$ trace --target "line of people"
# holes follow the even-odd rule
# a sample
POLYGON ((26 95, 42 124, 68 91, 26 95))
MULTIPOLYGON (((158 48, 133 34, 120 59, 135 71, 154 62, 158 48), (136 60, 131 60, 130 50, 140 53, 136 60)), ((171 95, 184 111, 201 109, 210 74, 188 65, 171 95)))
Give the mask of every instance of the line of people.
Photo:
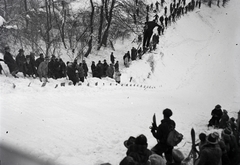
MULTIPOLYGON (((10 47, 6 45, 5 49, 4 58, 0 61, 4 61, 13 77, 18 78, 17 73, 22 72, 25 77, 32 77, 34 78, 39 77, 40 81, 48 82, 48 78, 58 79, 61 78, 68 77, 68 79, 72 81, 75 86, 79 81, 83 82, 88 76, 89 69, 87 64, 84 59, 80 64, 76 58, 73 62, 67 62, 66 65, 61 58, 56 58, 56 56, 52 54, 51 59, 49 56, 43 57, 45 56, 41 53, 39 57, 35 61, 35 54, 30 52, 30 55, 24 55, 24 50, 19 48, 19 52, 15 60, 10 51, 10 47)), ((107 64, 106 58, 102 63, 99 59, 97 66, 93 60, 91 67, 92 77, 96 77, 101 79, 103 77, 109 77, 115 79, 117 83, 120 83, 121 81, 120 77, 121 75, 119 68, 119 63, 117 60, 115 63, 115 58, 112 51, 110 58, 111 64, 107 64)), ((1 65, 0 70, 1 72, 3 69, 1 65)))

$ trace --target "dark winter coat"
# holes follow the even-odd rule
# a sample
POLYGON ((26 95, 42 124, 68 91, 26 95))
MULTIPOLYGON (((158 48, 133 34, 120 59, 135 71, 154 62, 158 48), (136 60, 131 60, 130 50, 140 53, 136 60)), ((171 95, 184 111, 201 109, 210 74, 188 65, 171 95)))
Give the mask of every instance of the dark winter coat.
POLYGON ((149 157, 152 153, 148 148, 147 150, 147 145, 143 145, 133 144, 134 145, 130 145, 126 154, 134 159, 134 161, 135 161, 139 164, 143 165, 147 164, 149 157))
POLYGON ((97 72, 96 77, 101 78, 103 75, 103 64, 100 62, 99 62, 96 67, 97 70, 96 74, 97 72))
POLYGON ((103 76, 107 76, 107 74, 106 73, 109 66, 106 61, 103 63, 103 76))
POLYGON ((162 123, 158 126, 157 131, 153 130, 152 131, 153 136, 157 139, 158 143, 152 149, 153 152, 161 156, 162 156, 163 152, 167 161, 168 162, 172 162, 173 159, 172 154, 173 147, 168 144, 167 141, 168 133, 169 135, 170 131, 174 129, 176 125, 174 121, 169 118, 165 118, 160 122, 162 123))
POLYGON ((33 64, 32 64, 30 60, 27 60, 25 64, 24 65, 24 75, 33 76, 35 73, 35 68, 33 64))
POLYGON ((91 68, 92 73, 92 77, 97 77, 97 69, 95 63, 92 63, 91 68))
POLYGON ((174 121, 169 118, 165 118, 160 122, 162 123, 158 126, 156 134, 154 134, 154 137, 158 140, 159 140, 160 143, 167 143, 167 139, 168 135, 170 132, 170 131, 174 129, 176 125, 174 121))
POLYGON ((115 58, 113 54, 114 53, 111 53, 110 58, 111 63, 114 64, 115 62, 115 58))
POLYGON ((12 55, 10 54, 12 53, 7 52, 6 51, 4 55, 4 59, 5 65, 6 63, 8 67, 10 72, 11 73, 18 70, 17 64, 12 55))
POLYGON ((221 161, 222 153, 221 148, 218 146, 220 145, 208 144, 204 146, 200 154, 198 162, 198 165, 221 165, 221 161))
POLYGON ((223 129, 227 127, 228 126, 229 118, 228 114, 227 113, 223 113, 223 114, 220 120, 219 124, 219 128, 223 128, 223 129))
POLYGON ((71 80, 72 81, 75 86, 78 81, 79 83, 79 79, 77 74, 76 71, 75 67, 71 64, 70 63, 67 67, 67 75, 70 81, 71 80))
POLYGON ((84 63, 83 61, 82 65, 84 72, 84 77, 86 78, 88 75, 88 67, 85 61, 84 63))
POLYGON ((24 72, 24 66, 26 62, 26 58, 24 54, 18 54, 16 57, 16 61, 19 71, 20 72, 24 72))

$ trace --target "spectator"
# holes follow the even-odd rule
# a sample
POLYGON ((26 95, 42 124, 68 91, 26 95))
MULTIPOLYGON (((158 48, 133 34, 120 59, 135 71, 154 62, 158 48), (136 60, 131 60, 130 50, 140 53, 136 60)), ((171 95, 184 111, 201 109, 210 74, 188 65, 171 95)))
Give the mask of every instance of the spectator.
POLYGON ((121 80, 121 74, 119 70, 116 70, 115 73, 115 81, 120 84, 121 80))
POLYGON ((103 63, 102 67, 103 65, 103 75, 101 76, 106 77, 106 75, 107 77, 106 72, 109 66, 106 61, 106 59, 104 59, 103 63))
POLYGON ((114 64, 115 62, 115 58, 113 54, 113 52, 111 52, 110 59, 111 63, 114 64))
POLYGON ((119 62, 117 60, 114 66, 115 67, 115 71, 119 71, 119 62))
POLYGON ((35 67, 33 63, 32 64, 30 55, 27 55, 26 58, 26 63, 24 63, 23 69, 23 73, 25 77, 27 74, 30 78, 30 76, 34 77, 35 71, 35 67))
POLYGON ((7 66, 8 66, 9 70, 13 77, 18 78, 16 75, 18 72, 18 68, 17 64, 15 60, 10 52, 10 49, 7 45, 5 48, 4 61, 7 66))
POLYGON ((97 73, 96 77, 100 78, 101 79, 103 75, 103 65, 100 60, 99 61, 96 67, 97 71, 97 73))
POLYGON ((24 66, 26 62, 26 58, 24 54, 24 50, 23 49, 19 49, 19 52, 17 56, 16 57, 16 61, 19 71, 20 72, 24 73, 24 66))
POLYGON ((43 53, 40 53, 40 57, 36 59, 36 64, 35 62, 36 68, 38 68, 39 64, 44 61, 44 58, 43 53))
POLYGON ((83 82, 84 82, 84 79, 85 75, 82 63, 81 62, 78 66, 78 76, 80 81, 83 82))
POLYGON ((113 78, 114 72, 114 67, 112 63, 111 63, 108 68, 106 72, 106 76, 112 78, 113 78))
POLYGON ((67 63, 67 75, 70 81, 71 80, 75 86, 78 81, 79 83, 79 78, 78 77, 76 68, 74 67, 77 67, 72 64, 74 63, 68 62, 67 63))
POLYGON ((47 80, 48 74, 48 69, 49 57, 45 57, 45 60, 42 62, 40 64, 38 68, 37 72, 39 76, 40 81, 42 82, 42 78, 45 78, 45 81, 48 82, 48 78, 47 80))
POLYGON ((149 21, 151 22, 145 22, 144 31, 143 47, 144 48, 149 47, 150 40, 153 33, 153 29, 157 26, 159 27, 161 25, 159 25, 155 22, 153 21, 149 21))
POLYGON ((224 108, 222 116, 219 122, 219 128, 222 128, 223 129, 227 127, 228 126, 229 120, 228 112, 227 112, 224 108))
POLYGON ((209 126, 219 127, 219 122, 221 118, 223 113, 222 114, 221 106, 220 105, 216 105, 214 109, 213 109, 211 113, 212 117, 209 121, 208 127, 209 126))
POLYGON ((97 77, 97 69, 94 61, 92 61, 91 68, 92 73, 92 77, 97 77))
POLYGON ((84 72, 84 77, 87 78, 88 74, 88 68, 87 64, 85 60, 84 59, 82 65, 84 72))
POLYGON ((208 164, 215 165, 220 165, 221 161, 222 152, 221 149, 218 144, 217 137, 213 134, 215 133, 210 133, 212 134, 209 134, 206 140, 207 142, 205 146, 203 147, 198 160, 198 165, 204 165, 208 164))
POLYGON ((60 57, 59 59, 59 75, 58 73, 59 77, 60 78, 66 77, 66 65, 62 59, 60 57))

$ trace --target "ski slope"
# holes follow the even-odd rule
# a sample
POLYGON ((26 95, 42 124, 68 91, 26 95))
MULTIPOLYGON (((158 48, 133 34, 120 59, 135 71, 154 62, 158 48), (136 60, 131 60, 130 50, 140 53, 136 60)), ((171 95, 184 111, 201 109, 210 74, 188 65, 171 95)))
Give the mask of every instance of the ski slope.
MULTIPOLYGON (((142 60, 134 61, 129 68, 124 68, 121 60, 125 52, 135 46, 131 41, 117 42, 114 54, 120 62, 122 75, 121 79, 123 85, 115 85, 113 80, 106 78, 102 79, 90 78, 80 86, 61 86, 61 82, 69 82, 65 79, 53 80, 42 88, 39 79, 23 78, 21 74, 19 79, 15 79, 10 76, 0 75, 0 144, 9 146, 31 157, 40 160, 46 164, 69 165, 96 165, 106 162, 117 165, 126 154, 126 149, 122 142, 130 137, 142 134, 147 135, 149 148, 155 145, 156 141, 151 134, 149 127, 152 121, 152 115, 156 112, 158 124, 162 118, 162 110, 166 108, 172 109, 173 113, 172 119, 176 121, 176 129, 184 135, 184 140, 177 146, 186 156, 190 150, 191 142, 190 131, 193 126, 196 132, 196 138, 200 132, 208 133, 219 130, 207 129, 207 124, 212 110, 216 104, 220 104, 222 108, 227 110, 230 117, 236 117, 240 107, 240 27, 240 17, 238 0, 230 0, 225 8, 212 5, 212 9, 202 4, 201 9, 197 9, 185 15, 174 24, 168 27, 155 52, 145 54, 142 60), (150 62, 154 63, 154 72, 151 72, 150 62), (132 83, 128 82, 132 76, 132 83)), ((100 59, 109 59, 111 50, 104 49, 95 56, 90 56, 86 60, 90 67, 91 61, 96 61, 100 59)), ((19 160, 15 157, 8 160, 8 164, 19 164, 19 160)), ((5 72, 7 68, 3 65, 5 72)))

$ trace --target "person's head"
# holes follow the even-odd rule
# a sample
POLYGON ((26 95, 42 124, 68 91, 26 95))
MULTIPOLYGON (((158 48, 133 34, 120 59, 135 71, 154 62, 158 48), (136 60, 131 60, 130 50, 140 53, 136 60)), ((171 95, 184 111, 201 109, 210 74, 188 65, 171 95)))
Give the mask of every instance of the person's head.
POLYGON ((49 56, 46 56, 45 59, 45 61, 49 62, 50 60, 49 56))
POLYGON ((206 140, 207 135, 204 133, 200 133, 199 136, 200 141, 205 142, 206 140))
POLYGON ((215 137, 217 136, 213 133, 211 133, 207 136, 206 140, 208 144, 210 144, 214 145, 218 143, 218 137, 215 137))
POLYGON ((167 108, 163 110, 163 114, 164 118, 170 118, 171 117, 173 113, 172 113, 171 109, 167 108))
POLYGON ((10 48, 11 47, 7 46, 3 49, 7 52, 10 52, 10 48))
POLYGON ((221 109, 221 105, 217 104, 215 107, 215 109, 221 109))
POLYGON ((146 136, 142 134, 140 135, 137 137, 136 136, 135 144, 140 145, 148 145, 146 136))
POLYGON ((26 58, 26 60, 29 64, 30 60, 30 55, 27 55, 26 58))
POLYGON ((19 49, 19 54, 23 54, 24 52, 24 50, 23 49, 19 49))
POLYGON ((44 58, 44 57, 43 53, 40 53, 40 58, 44 58))

